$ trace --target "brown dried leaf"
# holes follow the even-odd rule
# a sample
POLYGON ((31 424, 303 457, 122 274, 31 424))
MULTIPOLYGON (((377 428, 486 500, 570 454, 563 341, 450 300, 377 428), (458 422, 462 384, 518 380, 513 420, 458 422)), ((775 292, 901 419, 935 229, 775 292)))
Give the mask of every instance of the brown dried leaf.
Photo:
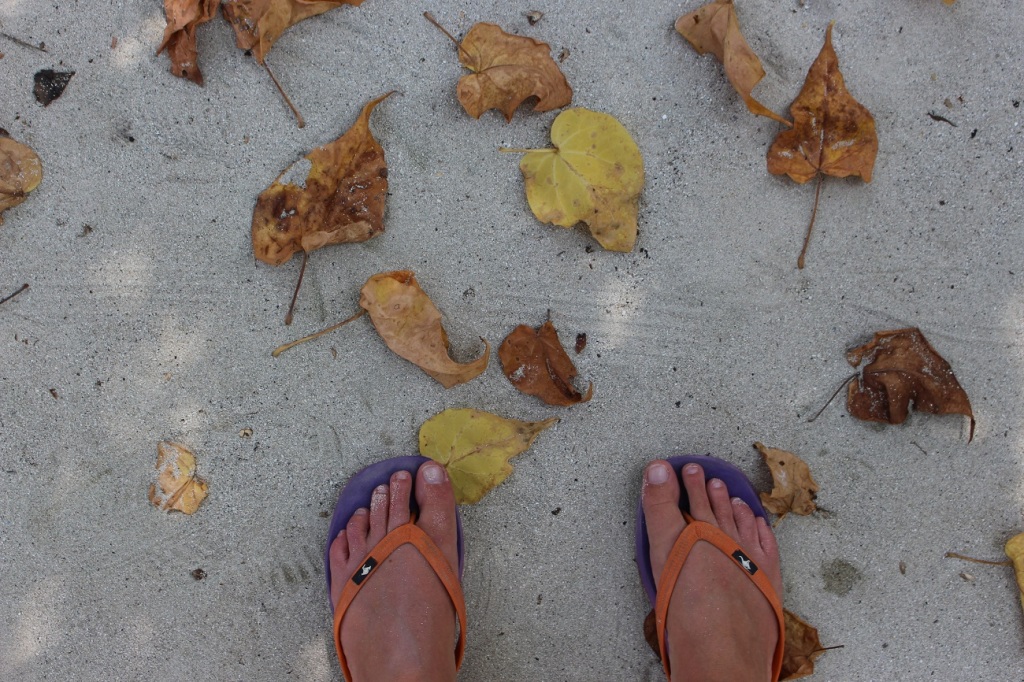
POLYGON ((550 405, 567 406, 591 400, 593 389, 592 381, 586 394, 581 394, 572 383, 578 372, 560 342, 557 331, 551 322, 547 321, 542 327, 536 329, 526 325, 520 325, 508 335, 499 348, 498 354, 505 374, 515 387, 522 392, 539 398, 550 405))
POLYGON ((771 472, 773 480, 773 490, 769 493, 760 493, 760 499, 765 509, 781 518, 790 512, 800 515, 808 515, 816 511, 815 499, 819 487, 813 478, 807 464, 794 454, 783 450, 767 447, 757 441, 754 446, 760 453, 771 472))
POLYGON ((812 626, 788 610, 784 609, 785 631, 785 642, 782 666, 779 681, 794 680, 809 676, 814 673, 814 661, 824 653, 819 639, 817 630, 812 626))
POLYGON ((10 138, 4 130, 0 129, 0 225, 4 224, 2 212, 25 201, 27 194, 35 189, 42 181, 42 168, 40 159, 31 148, 10 138))
POLYGON ((384 152, 369 130, 369 117, 374 107, 392 93, 388 93, 366 104, 354 125, 338 139, 314 150, 284 171, 258 198, 253 214, 252 237, 255 256, 266 263, 279 265, 289 260, 296 251, 310 252, 325 245, 366 241, 384 231, 383 217, 388 185, 384 152))
POLYGON ((158 473, 158 482, 150 486, 149 499, 152 504, 163 511, 180 511, 189 515, 194 513, 207 495, 208 487, 207 482, 196 475, 196 461, 192 452, 180 444, 164 440, 157 445, 158 455, 156 466, 158 473))
POLYGON ((342 5, 358 6, 365 0, 223 0, 223 15, 231 23, 236 35, 236 44, 240 49, 251 50, 258 63, 263 64, 267 54, 276 40, 290 27, 303 20, 342 5))
POLYGON ((847 407, 851 415, 864 420, 901 424, 907 419, 911 402, 916 410, 936 414, 961 414, 971 419, 969 442, 974 438, 975 421, 969 399, 954 375, 949 364, 933 349, 919 329, 909 328, 875 333, 872 341, 847 351, 847 360, 854 367, 867 363, 849 386, 847 407))
POLYGON ((551 56, 549 44, 528 37, 510 35, 493 23, 478 23, 471 28, 459 46, 459 58, 463 66, 475 73, 461 77, 457 89, 457 96, 467 113, 474 118, 479 118, 485 111, 495 108, 500 110, 508 122, 523 101, 531 97, 537 97, 534 112, 544 112, 568 106, 574 92, 551 56))
POLYGON ((644 639, 655 654, 659 659, 661 656, 661 649, 657 634, 657 625, 656 612, 652 608, 644 619, 643 628, 644 639))
POLYGON ((853 98, 847 90, 831 40, 832 28, 830 23, 823 47, 808 73, 803 88, 791 107, 794 127, 779 134, 768 152, 768 171, 773 174, 786 174, 799 183, 805 183, 820 173, 836 177, 859 176, 866 182, 870 182, 878 145, 874 119, 868 110, 853 98))
POLYGON ((164 0, 166 20, 166 27, 162 42, 157 50, 157 55, 166 49, 171 60, 171 72, 178 77, 186 78, 203 86, 203 78, 198 65, 198 57, 196 43, 196 28, 214 17, 220 0, 164 0))
POLYGON ((448 337, 441 323, 441 314, 419 286, 412 271, 395 271, 373 275, 363 286, 359 303, 369 314, 376 329, 389 348, 401 357, 414 363, 447 388, 469 381, 483 372, 487 367, 490 347, 485 340, 485 351, 477 360, 464 364, 457 363, 448 356, 448 337))
POLYGON ((764 76, 765 72, 759 59, 747 43, 740 30, 736 11, 732 0, 717 0, 679 18, 674 27, 701 54, 711 53, 723 64, 728 79, 752 113, 770 118, 788 126, 793 124, 766 108, 752 96, 751 92, 764 76))

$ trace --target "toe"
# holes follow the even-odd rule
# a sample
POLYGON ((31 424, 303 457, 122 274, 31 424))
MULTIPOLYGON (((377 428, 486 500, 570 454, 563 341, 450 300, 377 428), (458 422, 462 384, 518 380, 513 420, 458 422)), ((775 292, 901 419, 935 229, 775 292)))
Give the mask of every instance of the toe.
POLYGON ((437 545, 448 559, 453 568, 458 568, 457 532, 456 509, 454 495, 449 478, 443 467, 434 462, 427 462, 420 466, 416 476, 415 495, 420 512, 416 523, 437 545))
POLYGON ((402 470, 392 475, 390 482, 387 530, 389 532, 410 521, 410 499, 412 488, 412 478, 409 472, 402 470))
POLYGON ((737 497, 732 499, 733 511, 733 515, 739 539, 739 544, 743 547, 746 552, 750 553, 760 548, 760 541, 756 521, 756 517, 752 509, 740 498, 737 497))
POLYGON ((733 507, 728 490, 724 482, 719 479, 711 479, 707 485, 707 491, 716 524, 723 531, 734 539, 739 540, 733 514, 733 507))
POLYGON ((678 480, 671 466, 665 460, 655 460, 645 468, 642 495, 642 505, 650 545, 652 569, 656 582, 660 577, 661 571, 673 545, 685 526, 685 522, 679 507, 680 491, 678 480))
POLYGON ((348 547, 348 553, 350 558, 356 558, 361 559, 367 553, 367 540, 369 529, 369 511, 365 508, 359 508, 353 514, 347 523, 345 531, 348 547))
POLYGON ((703 469, 699 464, 691 463, 684 466, 682 472, 683 484, 688 496, 689 513, 695 520, 713 523, 714 518, 707 492, 705 476, 703 469))
POLYGON ((376 487, 372 493, 370 502, 368 542, 371 547, 377 544, 387 533, 388 523, 389 489, 388 485, 382 484, 376 487))
POLYGON ((777 593, 781 598, 782 592, 781 567, 780 562, 779 550, 776 538, 770 526, 764 518, 756 518, 756 526, 761 550, 764 556, 763 563, 772 568, 768 572, 777 593))
POLYGON ((345 568, 349 558, 349 550, 346 536, 346 532, 343 528, 332 542, 329 553, 331 572, 331 600, 332 604, 336 604, 341 592, 344 583, 348 577, 345 573, 345 568))

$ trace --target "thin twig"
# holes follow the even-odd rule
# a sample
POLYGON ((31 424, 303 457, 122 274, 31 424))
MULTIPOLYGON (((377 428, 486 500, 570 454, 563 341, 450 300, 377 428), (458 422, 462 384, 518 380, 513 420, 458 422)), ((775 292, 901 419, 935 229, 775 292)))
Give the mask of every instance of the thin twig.
POLYGON ((816 186, 815 198, 811 217, 805 238, 804 244, 798 259, 798 268, 803 270, 805 262, 805 256, 808 249, 818 207, 820 192, 824 178, 824 174, 819 173, 817 187, 816 186))
POLYGON ((293 347, 320 337, 331 332, 364 315, 366 311, 363 309, 354 315, 332 326, 315 333, 283 345, 275 349, 272 353, 272 357, 277 357, 282 353, 293 347))
POLYGON ((298 294, 304 277, 304 274, 308 260, 308 252, 304 251, 303 254, 303 260, 301 266, 299 275, 290 305, 285 318, 285 324, 289 326, 292 324, 293 318, 293 312, 297 299, 298 294))
POLYGON ((547 148, 531 149, 521 148, 499 147, 499 152, 508 153, 555 153, 559 150, 555 148, 547 148))
POLYGON ((442 26, 433 16, 429 11, 424 11, 423 16, 453 42, 461 53, 465 56, 467 60, 472 60, 471 56, 462 46, 459 40, 457 39, 442 26))
POLYGON ((855 372, 845 379, 836 390, 821 409, 813 416, 806 421, 809 423, 813 422, 818 418, 837 396, 852 380, 859 375, 855 372))
POLYGON ((0 305, 12 299, 16 296, 29 288, 29 284, 25 283, 16 291, 0 300, 0 305))
POLYGON ((998 566, 1012 566, 1013 562, 1009 560, 1001 561, 996 561, 979 559, 952 552, 947 552, 944 556, 947 558, 953 558, 980 564, 998 566))
POLYGON ((264 60, 263 65, 275 85, 283 98, 295 116, 299 129, 304 128, 305 124, 303 117, 291 100, 271 70, 268 63, 264 60))
POLYGON ((830 650, 837 649, 845 648, 845 645, 834 645, 836 646, 825 647, 813 650, 811 654, 819 652, 822 652, 830 650))
POLYGON ((36 45, 27 42, 5 32, 0 32, 0 37, 4 37, 21 46, 31 49, 46 53, 48 53, 43 43, 36 45))

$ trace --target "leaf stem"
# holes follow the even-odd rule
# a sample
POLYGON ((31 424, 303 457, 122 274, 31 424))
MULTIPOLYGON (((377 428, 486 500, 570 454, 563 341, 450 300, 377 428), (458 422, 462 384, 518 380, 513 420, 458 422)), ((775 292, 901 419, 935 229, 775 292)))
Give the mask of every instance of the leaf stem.
POLYGON ((852 380, 859 375, 856 371, 844 380, 820 410, 813 416, 806 421, 809 423, 814 422, 824 411, 838 395, 852 380))
POLYGON ((16 291, 0 300, 0 305, 12 299, 16 296, 29 288, 29 284, 25 283, 16 291))
POLYGON ((546 148, 532 149, 522 148, 498 147, 499 152, 508 153, 557 153, 558 150, 554 148, 546 148))
POLYGON ((468 62, 472 60, 471 56, 462 46, 459 40, 457 39, 442 26, 433 16, 429 11, 425 11, 423 15, 427 20, 437 28, 455 44, 457 48, 465 57, 468 62))
POLYGON ((798 268, 803 270, 805 262, 805 256, 808 249, 811 235, 815 221, 819 200, 821 187, 824 179, 824 174, 819 173, 812 213, 802 250, 798 258, 798 268))
POLYGON ((308 252, 304 251, 303 254, 303 259, 298 278, 291 302, 285 318, 285 323, 288 327, 292 324, 293 318, 293 312, 301 285, 303 281, 305 271, 308 260, 308 252))
POLYGON ((291 110, 297 121, 298 128, 304 128, 305 124, 303 117, 291 100, 271 70, 268 63, 264 60, 263 65, 268 74, 284 100, 291 110))
POLYGON ((952 552, 947 552, 944 556, 947 558, 954 558, 980 564, 998 566, 1012 566, 1013 562, 1009 560, 1001 561, 996 561, 979 559, 952 552))
POLYGON ((272 357, 277 357, 282 353, 293 347, 320 337, 333 331, 357 319, 366 313, 366 309, 361 309, 358 313, 334 325, 315 333, 278 347, 272 353, 272 357))

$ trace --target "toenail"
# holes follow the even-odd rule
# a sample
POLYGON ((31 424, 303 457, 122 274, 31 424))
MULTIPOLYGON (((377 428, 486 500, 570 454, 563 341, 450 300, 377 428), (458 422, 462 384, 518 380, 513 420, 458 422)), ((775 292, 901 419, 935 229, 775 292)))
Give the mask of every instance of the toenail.
POLYGON ((698 473, 699 469, 698 465, 692 463, 685 466, 684 471, 687 474, 694 475, 698 473))
POLYGON ((410 477, 409 471, 402 470, 395 473, 393 477, 397 480, 402 481, 408 480, 410 477))
POLYGON ((382 484, 376 487, 374 491, 374 495, 381 496, 387 495, 388 491, 388 487, 382 484))
POLYGON ((356 516, 364 516, 368 514, 368 510, 365 508, 360 507, 356 510, 353 515, 356 516))
POLYGON ((439 465, 432 463, 428 464, 425 464, 423 470, 423 477, 426 482, 434 484, 441 483, 445 477, 442 469, 439 465))
POLYGON ((737 497, 733 497, 731 501, 732 501, 732 504, 739 506, 747 506, 745 501, 741 498, 737 497))
POLYGON ((659 485, 663 484, 669 480, 669 467, 662 463, 654 463, 647 468, 647 481, 652 484, 659 485))
POLYGON ((720 489, 724 487, 724 483, 718 479, 711 479, 709 482, 710 487, 717 489, 720 489))

